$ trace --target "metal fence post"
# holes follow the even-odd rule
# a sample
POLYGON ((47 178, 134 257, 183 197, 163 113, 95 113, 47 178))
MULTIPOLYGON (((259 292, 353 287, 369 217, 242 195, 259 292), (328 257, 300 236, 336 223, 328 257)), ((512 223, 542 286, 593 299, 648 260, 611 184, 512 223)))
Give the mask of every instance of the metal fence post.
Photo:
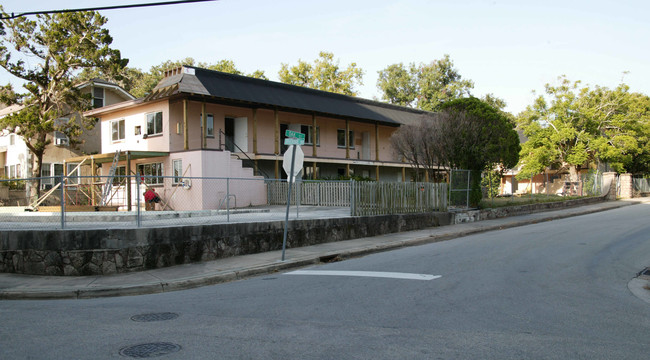
POLYGON ((467 170, 467 175, 468 181, 467 179, 466 197, 466 208, 469 208, 469 201, 470 189, 471 171, 467 170))
MULTIPOLYGON (((138 228, 141 227, 141 214, 140 193, 140 184, 141 178, 139 173, 137 173, 136 176, 136 208, 137 206, 136 215, 136 224, 138 228)), ((127 177, 129 185, 131 182, 130 180, 131 176, 127 177)))
POLYGON ((227 191, 226 192, 226 198, 227 216, 227 222, 231 221, 230 220, 230 203, 229 201, 230 197, 230 193, 229 188, 230 178, 226 178, 227 191))
POLYGON ((60 179, 60 186, 61 194, 60 205, 61 209, 60 213, 61 219, 61 229, 65 229, 65 191, 64 176, 65 175, 61 174, 60 179))

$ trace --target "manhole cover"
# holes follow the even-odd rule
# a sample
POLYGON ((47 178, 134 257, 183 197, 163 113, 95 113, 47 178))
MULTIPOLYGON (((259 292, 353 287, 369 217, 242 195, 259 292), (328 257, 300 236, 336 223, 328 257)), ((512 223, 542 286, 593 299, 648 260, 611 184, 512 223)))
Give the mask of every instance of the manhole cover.
POLYGON ((165 342, 156 342, 154 343, 148 343, 142 344, 126 347, 120 350, 120 355, 135 358, 147 358, 156 357, 180 351, 181 346, 176 344, 165 342))
POLYGON ((161 313, 150 313, 131 316, 131 320, 139 322, 147 322, 162 321, 175 319, 179 316, 177 313, 167 312, 161 313))

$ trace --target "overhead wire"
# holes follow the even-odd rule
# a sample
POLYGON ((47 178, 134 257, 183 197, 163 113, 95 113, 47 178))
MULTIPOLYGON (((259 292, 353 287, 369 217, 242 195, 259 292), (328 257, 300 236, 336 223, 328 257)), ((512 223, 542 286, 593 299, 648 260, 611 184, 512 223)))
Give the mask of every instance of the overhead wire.
POLYGON ((172 5, 192 3, 215 1, 219 0, 175 0, 173 1, 169 1, 150 3, 130 4, 109 6, 72 9, 51 10, 26 12, 14 14, 14 12, 7 16, 0 15, 0 20, 8 20, 20 17, 34 15, 54 14, 63 13, 89 11, 111 10, 120 9, 144 7, 172 5))

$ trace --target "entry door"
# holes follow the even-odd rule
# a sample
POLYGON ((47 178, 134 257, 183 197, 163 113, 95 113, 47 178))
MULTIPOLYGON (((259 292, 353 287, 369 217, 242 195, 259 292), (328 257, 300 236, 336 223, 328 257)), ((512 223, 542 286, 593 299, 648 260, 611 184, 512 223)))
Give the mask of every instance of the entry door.
POLYGON ((225 147, 227 151, 234 152, 235 146, 234 148, 235 134, 235 119, 233 118, 226 117, 225 120, 224 131, 226 139, 225 140, 225 147))

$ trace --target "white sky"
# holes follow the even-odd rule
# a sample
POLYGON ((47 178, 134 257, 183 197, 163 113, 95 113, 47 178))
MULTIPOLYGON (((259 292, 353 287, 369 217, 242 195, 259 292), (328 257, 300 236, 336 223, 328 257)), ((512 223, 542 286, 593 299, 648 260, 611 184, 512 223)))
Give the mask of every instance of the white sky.
MULTIPOLYGON (((449 54, 460 74, 476 83, 472 94, 479 97, 489 92, 507 101, 507 111, 517 114, 533 101, 532 89, 542 94, 544 83, 555 83, 558 76, 565 74, 572 80, 582 80, 585 84, 615 87, 623 78, 633 91, 650 94, 650 0, 591 1, 553 0, 536 1, 520 0, 364 0, 328 1, 294 0, 222 0, 213 2, 103 11, 109 20, 106 25, 114 39, 113 45, 130 61, 129 66, 145 70, 164 61, 192 57, 198 61, 213 62, 223 59, 233 60, 238 68, 247 73, 260 69, 272 80, 276 80, 281 63, 295 64, 300 59, 313 63, 321 50, 332 52, 343 68, 353 61, 365 71, 364 84, 359 90, 361 97, 372 99, 381 97, 376 85, 378 71, 394 63, 429 62, 449 54)), ((153 2, 161 0, 4 0, 3 5, 6 13, 153 2)), ((15 82, 4 70, 0 70, 0 83, 15 82)))

